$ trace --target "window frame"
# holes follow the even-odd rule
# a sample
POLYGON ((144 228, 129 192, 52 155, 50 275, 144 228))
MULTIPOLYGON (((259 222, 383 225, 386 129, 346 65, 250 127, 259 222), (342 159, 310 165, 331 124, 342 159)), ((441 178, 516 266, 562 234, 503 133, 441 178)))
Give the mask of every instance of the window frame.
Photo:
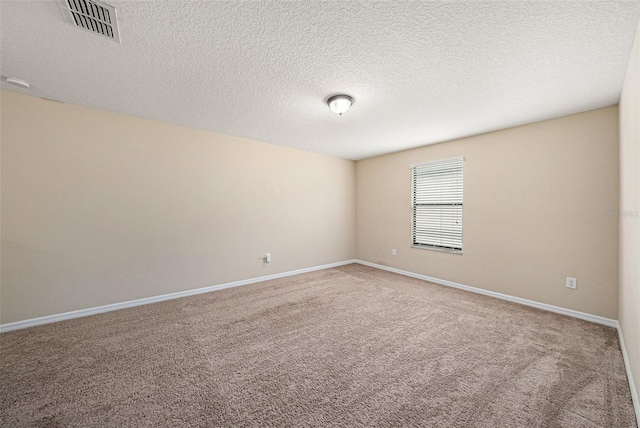
POLYGON ((459 156, 457 157, 449 158, 412 164, 409 166, 410 174, 410 223, 410 247, 419 249, 428 250, 461 255, 463 254, 464 198, 464 168, 465 156, 459 156), (459 204, 451 203, 427 205, 422 206, 460 206, 460 217, 461 221, 460 232, 460 246, 456 247, 445 245, 427 244, 416 242, 416 234, 415 230, 417 214, 416 207, 421 205, 415 203, 415 193, 416 187, 414 184, 414 177, 417 171, 416 168, 423 168, 429 164, 433 164, 434 168, 440 167, 444 167, 448 164, 452 164, 455 162, 459 162, 460 189, 459 193, 461 201, 459 204))

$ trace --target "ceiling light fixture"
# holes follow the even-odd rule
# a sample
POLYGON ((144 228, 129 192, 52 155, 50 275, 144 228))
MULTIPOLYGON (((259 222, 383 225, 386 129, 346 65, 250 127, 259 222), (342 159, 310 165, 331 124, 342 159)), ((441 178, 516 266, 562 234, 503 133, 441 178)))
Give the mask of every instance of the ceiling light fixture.
POLYGON ((18 78, 10 77, 6 79, 7 83, 20 88, 26 89, 30 88, 30 84, 26 81, 18 78))
POLYGON ((335 95, 331 97, 327 100, 327 104, 333 112, 341 116, 349 110, 354 101, 353 97, 343 94, 335 95))

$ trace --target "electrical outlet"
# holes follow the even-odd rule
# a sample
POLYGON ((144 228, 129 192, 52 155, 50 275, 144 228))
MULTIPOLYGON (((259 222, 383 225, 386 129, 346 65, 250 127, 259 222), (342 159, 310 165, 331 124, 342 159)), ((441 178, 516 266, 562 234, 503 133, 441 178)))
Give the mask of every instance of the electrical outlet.
POLYGON ((566 280, 566 286, 567 288, 576 289, 577 287, 577 279, 572 277, 567 277, 566 280))
POLYGON ((270 253, 266 253, 264 257, 263 258, 264 263, 269 264, 271 261, 271 255, 270 253))
POLYGON ((397 252, 396 254, 396 249, 392 249, 391 252, 391 254, 392 256, 396 256, 397 252))

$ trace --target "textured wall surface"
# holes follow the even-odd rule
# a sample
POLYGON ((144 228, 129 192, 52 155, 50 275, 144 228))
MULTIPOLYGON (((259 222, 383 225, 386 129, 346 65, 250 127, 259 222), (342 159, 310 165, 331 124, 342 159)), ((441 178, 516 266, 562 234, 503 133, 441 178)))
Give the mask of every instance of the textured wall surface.
POLYGON ((618 313, 618 218, 612 214, 618 211, 618 123, 617 106, 464 139, 378 157, 357 162, 357 258, 367 261, 527 299, 615 319, 618 313), (464 177, 463 256, 410 247, 410 164, 465 155, 464 177), (565 288, 566 276, 577 277, 577 290, 565 288), (397 249, 397 256, 391 256, 391 248, 397 249))
POLYGON ((1 322, 3 323, 245 279, 350 259, 355 256, 355 164, 351 161, 98 110, 3 92, 1 97, 2 131, 2 209, 1 322), (272 253, 273 263, 264 266, 261 259, 265 252, 272 253))
POLYGON ((636 386, 636 391, 640 393, 640 26, 639 26, 628 68, 619 107, 620 114, 620 299, 619 318, 636 386))
POLYGON ((122 44, 67 25, 57 1, 2 1, 0 19, 2 46, 1 75, 24 78, 32 83, 30 94, 47 98, 354 159, 363 158, 617 104, 640 11, 640 1, 568 2, 457 1, 451 2, 302 1, 298 2, 182 1, 108 1, 118 7, 122 44), (351 111, 341 119, 330 111, 323 101, 333 93, 347 92, 357 99, 351 111))

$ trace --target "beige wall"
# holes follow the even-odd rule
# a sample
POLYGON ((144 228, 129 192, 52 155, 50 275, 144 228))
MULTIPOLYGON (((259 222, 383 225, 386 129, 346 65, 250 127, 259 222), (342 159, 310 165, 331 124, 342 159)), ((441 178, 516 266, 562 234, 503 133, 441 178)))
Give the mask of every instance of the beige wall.
POLYGON ((618 210, 618 116, 616 106, 580 114, 364 160, 357 162, 357 257, 363 260, 484 289, 615 319, 618 308, 618 218, 605 215, 618 210), (458 255, 410 248, 410 164, 453 157, 465 155, 464 174, 463 255, 458 255), (577 291, 565 288, 566 276, 577 277, 577 291), (397 249, 397 256, 391 256, 391 248, 397 249))
POLYGON ((460 283, 611 318, 618 316, 618 217, 605 215, 618 212, 618 115, 614 107, 360 161, 356 163, 259 142, 10 93, 2 91, 2 177, 1 316, 2 323, 217 284, 350 259, 356 256, 361 259, 460 283), (465 155, 464 256, 409 248, 409 163, 465 155), (565 289, 565 276, 578 277, 578 290, 565 289), (260 259, 265 252, 272 252, 273 263, 265 267, 260 259), (356 169, 357 173, 357 227, 356 222, 356 169), (391 248, 397 248, 398 256, 391 256, 391 248))
POLYGON ((355 256, 355 162, 287 148, 84 107, 53 102, 2 91, 1 104, 2 220, 1 323, 9 322, 217 284, 351 259, 355 256), (265 252, 271 252, 274 261, 267 267, 260 261, 265 252))
POLYGON ((620 277, 619 320, 624 337, 625 344, 635 382, 636 390, 640 392, 640 220, 639 216, 640 208, 640 24, 639 24, 619 104, 620 116, 620 277))

